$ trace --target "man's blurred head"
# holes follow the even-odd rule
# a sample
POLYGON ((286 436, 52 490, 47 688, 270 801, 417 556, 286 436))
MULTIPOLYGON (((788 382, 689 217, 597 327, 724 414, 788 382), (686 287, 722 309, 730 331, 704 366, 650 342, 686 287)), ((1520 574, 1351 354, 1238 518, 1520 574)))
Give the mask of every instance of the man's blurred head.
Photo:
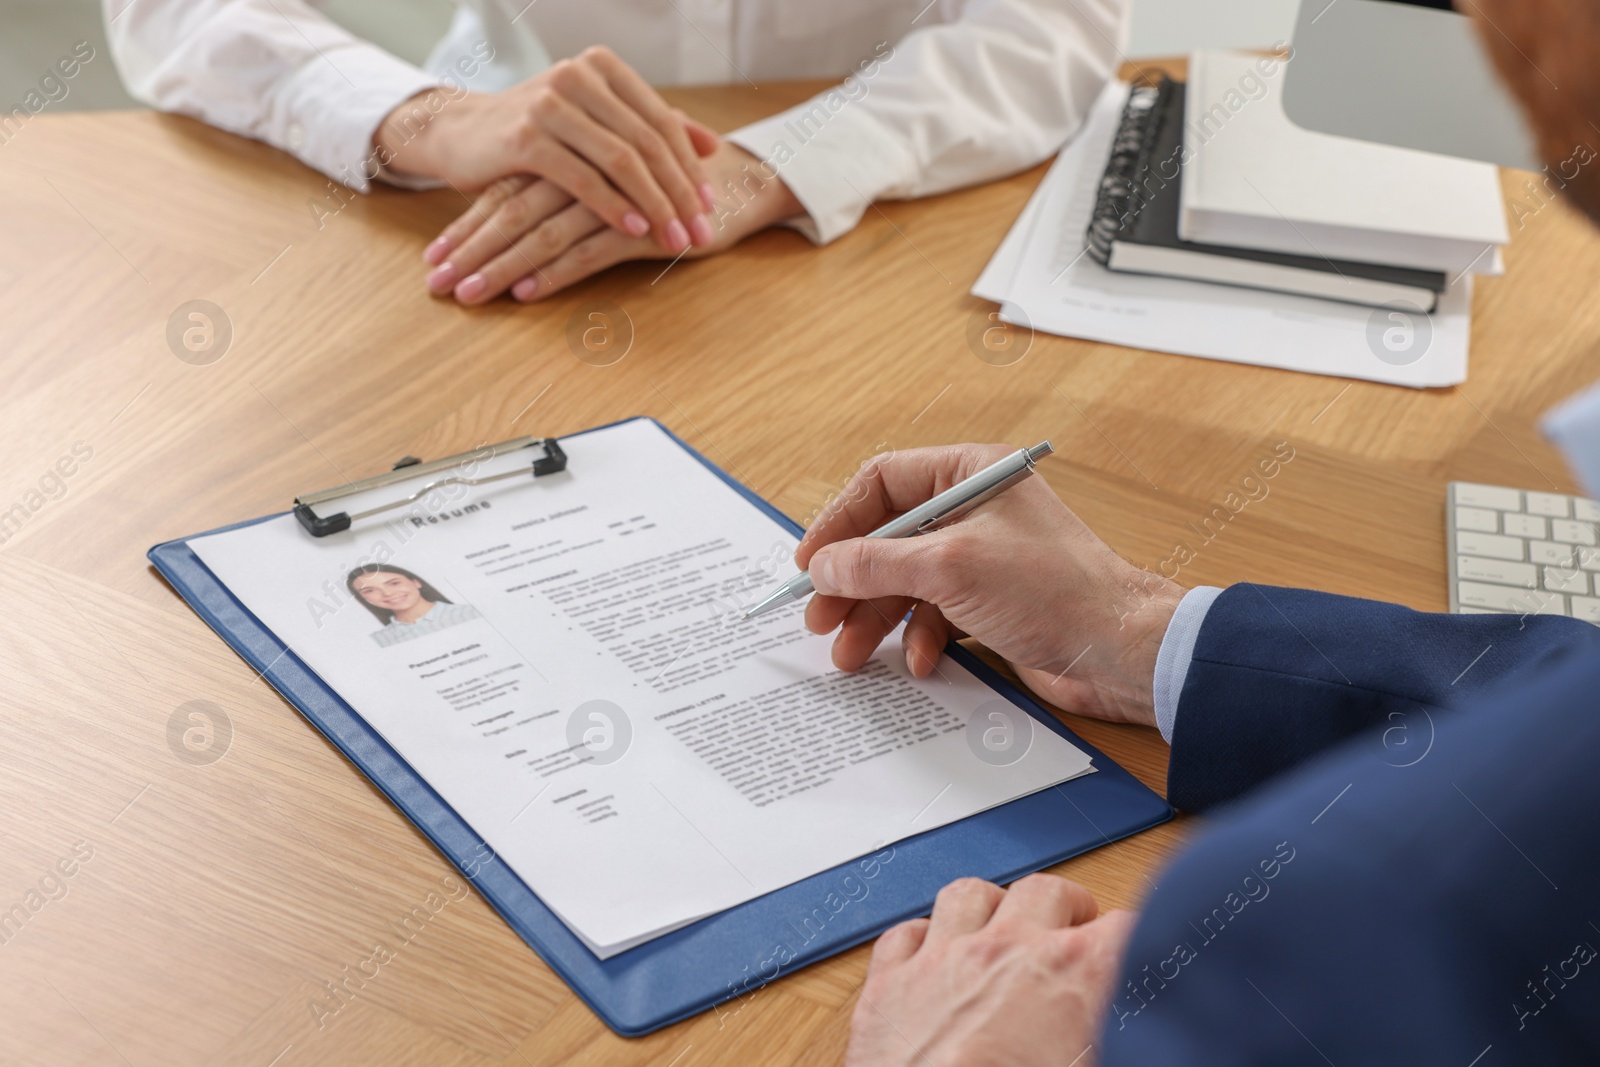
POLYGON ((1558 179, 1566 182, 1565 194, 1595 222, 1600 223, 1600 100, 1600 0, 1459 0, 1457 7, 1472 16, 1498 70, 1520 102, 1534 130, 1540 154, 1558 179))

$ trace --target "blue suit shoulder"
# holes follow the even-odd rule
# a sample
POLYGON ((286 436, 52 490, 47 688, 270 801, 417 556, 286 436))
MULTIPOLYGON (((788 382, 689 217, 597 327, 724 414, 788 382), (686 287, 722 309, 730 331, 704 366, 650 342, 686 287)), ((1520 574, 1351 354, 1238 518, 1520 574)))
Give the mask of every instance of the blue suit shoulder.
POLYGON ((1181 809, 1200 810, 1230 799, 1348 737, 1382 725, 1396 745, 1406 740, 1406 724, 1420 713, 1442 710, 1524 672, 1536 672, 1581 649, 1600 650, 1600 629, 1571 618, 1429 614, 1386 603, 1301 590, 1242 584, 1223 591, 1206 615, 1180 697, 1169 769, 1168 798, 1181 809))
MULTIPOLYGON (((1600 826, 1600 642, 1584 623, 1533 619, 1420 616, 1395 608, 1350 607, 1351 633, 1310 626, 1319 595, 1266 590, 1287 625, 1306 629, 1296 669, 1334 706, 1373 699, 1386 712, 1318 755, 1307 748, 1303 767, 1218 810, 1216 822, 1161 877, 1133 937, 1102 1039, 1103 1064, 1443 1063, 1586 1063, 1600 1060, 1600 826), (1362 633, 1413 642, 1409 652, 1380 646, 1359 666, 1362 633), (1403 667, 1420 638, 1435 655, 1465 658, 1403 667), (1467 690, 1467 679, 1493 657, 1489 678, 1467 690), (1353 699, 1350 688, 1378 695, 1353 699)), ((1245 670, 1271 670, 1272 653, 1225 652, 1245 670)), ((1283 637, 1269 622, 1263 637, 1283 637)))

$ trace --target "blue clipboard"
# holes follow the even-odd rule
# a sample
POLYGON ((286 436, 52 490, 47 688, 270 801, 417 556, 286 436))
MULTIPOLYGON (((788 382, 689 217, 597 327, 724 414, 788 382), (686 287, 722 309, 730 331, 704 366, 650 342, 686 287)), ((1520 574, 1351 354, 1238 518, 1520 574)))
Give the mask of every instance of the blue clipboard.
MULTIPOLYGON (((155 546, 147 553, 154 566, 203 619, 405 814, 467 878, 515 931, 611 1029, 625 1036, 643 1035, 718 1005, 746 997, 785 974, 869 940, 894 924, 928 913, 938 889, 954 879, 971 875, 1002 884, 1171 819, 1173 808, 968 651, 952 643, 946 653, 1038 721, 1092 755, 1096 772, 909 839, 747 902, 602 961, 595 956, 396 751, 233 595, 181 538, 155 546)), ((798 537, 802 528, 661 426, 668 436, 778 524, 798 537)), ((277 518, 270 516, 209 531, 215 533, 277 518)))

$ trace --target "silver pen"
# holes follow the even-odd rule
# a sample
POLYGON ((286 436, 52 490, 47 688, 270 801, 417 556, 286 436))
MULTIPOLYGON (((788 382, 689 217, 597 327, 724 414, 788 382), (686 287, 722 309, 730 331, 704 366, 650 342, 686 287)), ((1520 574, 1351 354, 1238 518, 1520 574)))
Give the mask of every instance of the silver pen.
MULTIPOLYGON (((1033 447, 1019 450, 912 509, 867 535, 874 538, 900 538, 926 533, 950 522, 1031 475, 1037 462, 1053 452, 1051 444, 1047 440, 1033 447)), ((740 619, 750 619, 803 599, 815 590, 808 572, 802 572, 780 585, 743 613, 740 619)))

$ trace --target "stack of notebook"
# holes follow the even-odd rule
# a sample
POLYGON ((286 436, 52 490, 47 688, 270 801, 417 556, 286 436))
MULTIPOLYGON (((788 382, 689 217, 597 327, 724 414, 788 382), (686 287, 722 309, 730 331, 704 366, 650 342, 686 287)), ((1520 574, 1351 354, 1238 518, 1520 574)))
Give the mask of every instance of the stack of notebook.
MULTIPOLYGON (((1098 97, 971 289, 1000 307, 984 315, 1017 327, 1121 346, 1418 388, 1448 387, 1466 380, 1475 275, 1502 273, 1501 247, 1510 240, 1495 166, 1315 133, 1290 124, 1280 102, 1290 63, 1219 51, 1192 54, 1186 84, 1110 83, 1098 97)), ((987 360, 1028 349, 1016 345, 1004 353, 975 353, 987 360)))
POLYGON ((1276 90, 1286 64, 1230 53, 1200 53, 1191 58, 1188 84, 1164 79, 1159 86, 1134 86, 1127 99, 1088 229, 1088 252, 1108 269, 1275 291, 1375 307, 1398 302, 1431 314, 1448 287, 1462 275, 1500 273, 1500 247, 1509 240, 1495 168, 1486 165, 1306 131, 1287 121, 1276 90), (1276 64, 1275 78, 1262 76, 1262 63, 1276 64))

